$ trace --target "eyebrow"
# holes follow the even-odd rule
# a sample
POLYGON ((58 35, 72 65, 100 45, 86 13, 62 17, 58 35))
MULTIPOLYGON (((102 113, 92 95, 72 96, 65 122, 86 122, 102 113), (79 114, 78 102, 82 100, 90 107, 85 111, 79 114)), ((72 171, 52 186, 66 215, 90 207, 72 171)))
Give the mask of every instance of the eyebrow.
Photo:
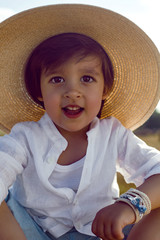
POLYGON ((100 74, 100 72, 95 70, 94 68, 85 68, 85 67, 81 69, 78 71, 83 71, 87 73, 88 74, 93 74, 99 76, 100 74))
MULTIPOLYGON (((86 67, 82 67, 84 68, 80 68, 79 71, 80 72, 86 72, 86 74, 89 74, 99 76, 100 74, 100 72, 95 70, 95 68, 91 67, 92 68, 86 67)), ((44 73, 46 77, 53 74, 58 74, 59 71, 61 71, 59 67, 58 68, 52 69, 48 69, 43 71, 43 73, 44 73)))
POLYGON ((53 68, 50 68, 43 70, 42 73, 45 74, 46 77, 52 75, 53 74, 57 74, 59 72, 58 68, 52 69, 53 68))

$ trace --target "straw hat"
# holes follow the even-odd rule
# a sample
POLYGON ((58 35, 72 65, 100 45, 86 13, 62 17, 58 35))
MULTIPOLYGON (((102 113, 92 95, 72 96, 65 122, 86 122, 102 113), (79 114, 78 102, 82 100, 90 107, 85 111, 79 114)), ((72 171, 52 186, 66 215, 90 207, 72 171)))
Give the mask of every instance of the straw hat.
POLYGON ((102 118, 112 115, 119 119, 124 126, 133 130, 143 124, 150 116, 153 112, 160 98, 160 56, 158 51, 153 43, 144 32, 133 23, 124 17, 112 11, 97 7, 77 4, 62 4, 36 8, 31 10, 25 11, 10 18, 0 24, 0 129, 8 133, 15 123, 22 121, 38 121, 45 111, 33 101, 26 92, 23 80, 24 65, 31 51, 43 40, 53 35, 65 32, 75 32, 85 34, 91 37, 100 43, 109 55, 113 64, 115 77, 113 91, 106 100, 102 112, 102 118))

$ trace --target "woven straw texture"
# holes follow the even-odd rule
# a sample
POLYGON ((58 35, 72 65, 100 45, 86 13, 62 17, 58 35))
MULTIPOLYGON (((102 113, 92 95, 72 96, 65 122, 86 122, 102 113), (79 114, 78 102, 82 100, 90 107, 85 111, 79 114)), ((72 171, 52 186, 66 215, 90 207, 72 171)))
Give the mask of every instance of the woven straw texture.
POLYGON ((124 17, 114 12, 104 9, 92 6, 73 4, 62 4, 36 8, 23 12, 12 17, 0 24, 0 127, 2 131, 9 132, 14 124, 21 121, 37 121, 45 113, 41 107, 34 103, 27 93, 23 81, 24 65, 31 51, 43 40, 53 35, 65 32, 74 32, 86 34, 100 43, 109 55, 113 64, 115 77, 113 91, 107 98, 104 105, 101 118, 104 118, 112 115, 119 119, 124 126, 133 130, 143 124, 152 114, 160 98, 160 56, 158 50, 148 36, 139 28, 133 23, 124 17))

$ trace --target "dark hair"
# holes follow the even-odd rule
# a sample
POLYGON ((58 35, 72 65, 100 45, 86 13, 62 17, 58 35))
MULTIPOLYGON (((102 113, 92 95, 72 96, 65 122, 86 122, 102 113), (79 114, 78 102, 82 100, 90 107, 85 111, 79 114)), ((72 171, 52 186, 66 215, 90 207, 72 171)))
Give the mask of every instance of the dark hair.
POLYGON ((91 38, 85 35, 76 33, 63 33, 58 35, 53 36, 45 40, 36 47, 32 52, 27 61, 25 70, 25 74, 24 76, 26 88, 29 94, 35 102, 43 106, 44 107, 42 102, 38 100, 38 97, 41 97, 41 92, 40 81, 42 70, 47 71, 54 67, 60 66, 71 57, 76 56, 81 59, 89 55, 96 55, 101 59, 102 63, 102 69, 105 81, 105 86, 109 92, 113 85, 113 69, 112 64, 107 54, 104 50, 101 45, 91 38))

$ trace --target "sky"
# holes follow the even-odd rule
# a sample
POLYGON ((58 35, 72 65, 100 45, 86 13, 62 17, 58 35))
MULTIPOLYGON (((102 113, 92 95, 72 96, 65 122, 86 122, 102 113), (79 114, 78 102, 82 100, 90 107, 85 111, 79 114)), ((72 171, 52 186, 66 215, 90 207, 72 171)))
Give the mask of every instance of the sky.
MULTIPOLYGON (((13 15, 19 12, 32 8, 45 5, 66 3, 77 3, 84 4, 93 5, 109 9, 118 13, 128 18, 140 27, 150 37, 157 47, 160 52, 160 30, 159 26, 160 20, 160 0, 0 0, 0 22, 13 15)), ((160 101, 157 106, 156 110, 160 112, 160 101)))

